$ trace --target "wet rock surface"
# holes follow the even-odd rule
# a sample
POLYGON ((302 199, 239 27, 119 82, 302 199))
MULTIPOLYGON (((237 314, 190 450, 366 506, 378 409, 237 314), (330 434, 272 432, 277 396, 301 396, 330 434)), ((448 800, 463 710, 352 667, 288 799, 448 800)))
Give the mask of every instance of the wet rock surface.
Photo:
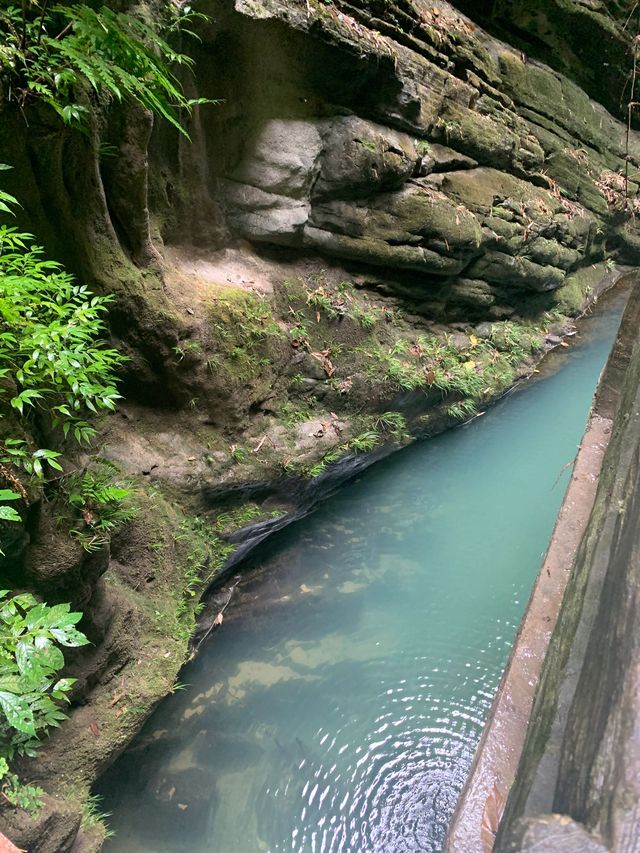
POLYGON ((522 759, 498 835, 496 851, 544 849, 563 851, 599 849, 629 853, 640 846, 637 811, 640 758, 637 649, 640 616, 637 605, 639 535, 640 359, 637 331, 640 303, 637 291, 633 292, 618 344, 600 392, 601 406, 611 409, 614 386, 621 387, 620 400, 591 518, 573 566, 559 621, 553 634, 529 726, 522 759))

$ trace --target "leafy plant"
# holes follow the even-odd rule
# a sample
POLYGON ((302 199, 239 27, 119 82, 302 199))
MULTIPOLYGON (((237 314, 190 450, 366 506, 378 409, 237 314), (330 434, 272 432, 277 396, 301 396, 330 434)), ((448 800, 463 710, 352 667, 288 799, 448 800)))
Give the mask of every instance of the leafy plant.
POLYGON ((199 613, 203 605, 194 603, 199 590, 205 588, 236 547, 220 537, 208 518, 194 516, 188 518, 181 524, 179 533, 176 537, 176 541, 186 540, 190 546, 182 567, 183 589, 178 591, 179 601, 176 610, 176 632, 187 639, 191 631, 187 616, 199 613))
POLYGON ((0 758, 0 791, 6 800, 11 804, 26 811, 35 817, 42 805, 42 798, 45 792, 41 787, 23 784, 20 780, 17 774, 10 771, 8 763, 5 758, 0 758))
POLYGON ((75 526, 70 529, 71 535, 78 539, 88 552, 97 550, 109 541, 110 535, 115 529, 136 516, 138 510, 132 503, 132 492, 129 484, 123 484, 114 480, 115 467, 103 461, 95 469, 66 477, 60 487, 67 504, 76 514, 75 526))
POLYGON ((111 813, 102 810, 102 796, 95 794, 89 794, 84 798, 81 822, 82 829, 87 832, 98 826, 103 826, 103 837, 106 839, 114 836, 114 832, 105 826, 107 819, 111 817, 111 813))
POLYGON ((311 419, 319 413, 316 405, 312 402, 308 402, 304 401, 297 404, 291 401, 286 401, 280 408, 279 413, 283 421, 288 427, 292 427, 299 423, 302 423, 311 419))
MULTIPOLYGON (((78 441, 86 441, 96 433, 83 416, 86 411, 113 410, 120 396, 115 389, 114 372, 125 360, 117 351, 103 346, 98 339, 106 329, 102 318, 113 297, 94 296, 85 285, 80 285, 55 262, 43 259, 43 249, 34 245, 32 235, 18 232, 17 228, 1 225, 0 230, 0 378, 11 376, 15 381, 17 393, 12 393, 9 404, 22 415, 37 408, 45 408, 52 418, 54 427, 61 425, 65 437, 71 432, 78 441)), ((14 451, 8 451, 28 470, 19 442, 14 440, 14 451)), ((47 451, 34 459, 44 459, 55 468, 55 454, 47 451)), ((43 466, 32 459, 30 472, 40 476, 43 466)))
POLYGON ((380 440, 380 435, 374 430, 366 430, 348 441, 348 448, 358 453, 368 452, 374 449, 378 444, 380 440))
MULTIPOLYGON (((13 507, 0 505, 0 521, 18 522, 22 519, 19 514, 13 507)), ((21 499, 21 495, 13 490, 7 489, 0 489, 0 502, 7 502, 21 499)))
POLYGON ((477 404, 472 399, 466 399, 447 407, 447 413, 450 417, 462 420, 477 413, 477 404))
POLYGON ((230 448, 230 453, 233 461, 239 464, 245 461, 247 457, 247 450, 240 446, 233 444, 230 448))
MULTIPOLYGON (((86 286, 80 285, 55 262, 43 259, 43 249, 33 245, 33 236, 3 224, 0 228, 0 379, 6 380, 0 388, 0 403, 4 397, 20 416, 27 419, 37 414, 66 437, 71 435, 79 442, 89 442, 96 430, 87 420, 87 414, 113 410, 119 397, 115 386, 115 370, 126 360, 116 350, 106 347, 100 339, 105 331, 103 316, 113 298, 93 295, 86 286)), ((0 501, 16 500, 8 492, 26 499, 26 493, 10 468, 18 468, 37 479, 44 479, 48 468, 63 471, 58 460, 60 453, 49 449, 29 446, 24 439, 8 436, 0 446, 0 474, 13 488, 5 491, 0 501)), ((18 201, 10 194, 0 191, 0 203, 11 213, 18 201)), ((11 508, 3 507, 0 512, 3 521, 17 521, 11 508)))
POLYGON ((96 9, 84 3, 69 5, 51 5, 48 0, 25 0, 19 5, 10 5, 0 10, 0 76, 9 100, 23 106, 31 100, 39 99, 50 105, 68 125, 82 126, 89 112, 81 93, 94 92, 118 101, 127 99, 135 101, 165 119, 186 136, 180 120, 180 111, 190 112, 195 104, 212 102, 206 99, 191 100, 185 96, 180 82, 171 69, 175 66, 192 66, 193 60, 173 49, 166 39, 176 28, 193 35, 183 24, 206 17, 181 4, 165 3, 162 13, 152 27, 136 14, 117 12, 105 6, 96 9))
POLYGON ((3 795, 15 804, 32 810, 38 808, 41 790, 22 785, 9 768, 11 760, 17 755, 34 756, 42 736, 52 727, 57 727, 66 716, 61 706, 66 700, 75 679, 56 677, 64 665, 64 658, 60 647, 79 647, 88 642, 85 636, 75 627, 82 617, 81 613, 71 612, 69 604, 49 605, 39 602, 30 594, 11 595, 9 591, 3 589, 0 593, 0 774, 3 795))
POLYGON ((236 509, 223 512, 217 515, 213 528, 217 534, 225 534, 243 527, 259 517, 264 516, 264 511, 255 503, 250 502, 236 509))
POLYGON ((203 348, 202 343, 198 340, 191 340, 177 345, 172 348, 179 361, 182 361, 187 354, 201 352, 203 348))
POLYGON ((373 426, 376 431, 390 436, 394 438, 400 439, 408 437, 406 419, 400 412, 388 411, 372 418, 373 426))
POLYGON ((354 317, 364 330, 370 330, 375 326, 378 320, 378 315, 371 309, 356 307, 353 313, 354 317))

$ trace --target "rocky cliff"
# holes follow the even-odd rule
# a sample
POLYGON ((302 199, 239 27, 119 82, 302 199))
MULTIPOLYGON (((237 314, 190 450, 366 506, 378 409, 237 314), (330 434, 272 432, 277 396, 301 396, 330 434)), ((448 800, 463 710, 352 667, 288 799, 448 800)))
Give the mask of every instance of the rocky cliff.
POLYGON ((595 405, 610 416, 617 407, 611 441, 607 449, 590 520, 575 559, 559 617, 549 647, 536 696, 518 771, 494 848, 500 851, 529 851, 545 849, 578 853, 637 850, 640 844, 637 810, 638 792, 638 708, 637 635, 638 478, 640 350, 637 335, 640 301, 634 290, 595 405))
MULTIPOLYGON (((62 127, 42 106, 25 118, 4 104, 0 132, 3 159, 15 166, 12 189, 24 204, 21 216, 50 252, 94 288, 117 296, 109 321, 113 338, 130 357, 122 382, 127 399, 120 412, 100 423, 99 453, 136 484, 139 514, 96 554, 88 555, 54 524, 55 499, 32 491, 26 523, 5 549, 2 571, 9 581, 82 608, 92 648, 70 664, 79 679, 71 718, 28 771, 52 795, 37 825, 6 809, 3 819, 20 845, 35 851, 98 850, 101 830, 81 817, 80 799, 174 680, 195 623, 195 602, 253 544, 309 507, 357 467, 418 435, 428 435, 468 418, 530 371, 546 348, 558 344, 576 316, 592 301, 614 263, 637 264, 640 251, 634 216, 640 176, 640 140, 617 118, 611 86, 589 78, 587 60, 551 59, 567 22, 549 11, 547 41, 529 49, 532 22, 519 24, 517 48, 504 42, 505 20, 485 3, 476 11, 493 35, 447 3, 240 0, 208 4, 195 55, 197 72, 184 83, 197 96, 221 99, 221 104, 197 108, 187 141, 134 108, 95 103, 88 135, 62 127)), ((569 2, 556 5, 583 17, 623 64, 626 33, 607 12, 569 2)), ((69 453, 69 465, 91 465, 89 456, 69 453)))

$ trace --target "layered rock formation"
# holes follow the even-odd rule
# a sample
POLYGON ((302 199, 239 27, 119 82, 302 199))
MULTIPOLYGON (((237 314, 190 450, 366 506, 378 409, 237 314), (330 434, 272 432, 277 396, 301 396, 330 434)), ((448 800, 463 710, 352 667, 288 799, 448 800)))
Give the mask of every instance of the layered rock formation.
MULTIPOLYGON (((8 579, 83 608, 94 648, 73 662, 80 679, 71 720, 50 741, 29 773, 53 795, 39 824, 29 825, 14 813, 2 816, 21 846, 45 852, 100 848, 99 832, 80 832, 80 798, 168 688, 187 650, 188 632, 193 629, 194 572, 207 583, 216 577, 239 539, 253 543, 312 503, 313 478, 321 474, 329 491, 336 461, 356 471, 373 433, 378 455, 416 434, 430 434, 460 421, 464 401, 482 406, 532 368, 545 347, 557 344, 571 322, 597 294, 609 261, 636 264, 640 251, 633 215, 640 178, 640 141, 563 71, 602 100, 601 87, 588 83, 586 66, 567 60, 555 70, 483 30, 449 4, 414 0, 331 2, 312 0, 229 0, 204 7, 211 17, 193 51, 198 72, 184 83, 194 96, 221 98, 222 104, 197 108, 187 141, 130 106, 93 104, 88 135, 65 128, 42 106, 24 117, 0 104, 2 158, 15 167, 5 184, 24 203, 20 216, 52 255, 93 287, 117 296, 110 319, 113 337, 131 358, 123 379, 128 402, 100 427, 101 451, 139 487, 141 513, 101 554, 85 556, 53 524, 54 508, 37 494, 2 568, 8 579), (259 525, 235 537, 219 518, 231 508, 238 528, 251 519, 259 525)), ((589 21, 620 55, 625 33, 603 12, 589 21)))

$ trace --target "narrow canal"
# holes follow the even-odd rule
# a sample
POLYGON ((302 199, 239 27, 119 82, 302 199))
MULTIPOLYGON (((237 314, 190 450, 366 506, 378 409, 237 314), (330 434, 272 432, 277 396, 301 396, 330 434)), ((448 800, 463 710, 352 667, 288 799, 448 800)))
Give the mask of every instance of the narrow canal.
POLYGON ((236 592, 221 628, 181 676, 187 686, 164 701, 132 746, 102 780, 101 790, 115 835, 105 846, 109 853, 256 853, 260 851, 325 851, 397 853, 440 851, 447 825, 470 764, 570 476, 565 466, 576 455, 596 383, 614 339, 624 302, 618 294, 585 323, 569 349, 551 354, 539 379, 506 398, 468 426, 408 448, 368 472, 309 517, 263 548, 236 592))

